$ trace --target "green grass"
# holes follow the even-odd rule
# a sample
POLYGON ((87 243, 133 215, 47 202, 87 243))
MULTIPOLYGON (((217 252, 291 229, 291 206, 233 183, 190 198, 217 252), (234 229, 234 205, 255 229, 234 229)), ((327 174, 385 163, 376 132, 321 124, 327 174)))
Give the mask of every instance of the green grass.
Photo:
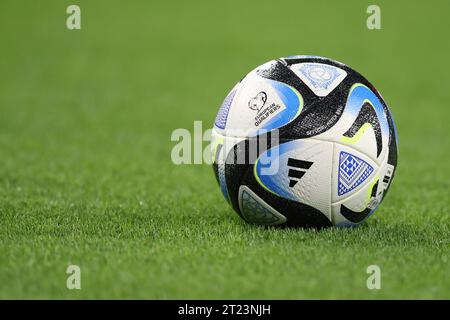
POLYGON ((366 7, 373 2, 359 1, 226 2, 166 1, 133 1, 127 5, 119 1, 22 1, 3 1, 0 13, 0 76, 0 298, 441 298, 450 299, 449 135, 447 122, 450 114, 448 21, 449 1, 377 1, 382 11, 382 30, 370 31, 365 28, 366 7), (350 65, 374 82, 389 104, 397 124, 400 146, 399 169, 389 194, 374 217, 357 230, 269 230, 245 224, 224 202, 209 165, 174 166, 170 159, 170 133, 176 128, 193 128, 193 120, 204 120, 204 128, 212 124, 219 105, 231 86, 253 67, 273 58, 295 54, 313 54, 331 57, 350 65), (67 5, 78 2, 82 11, 82 31, 68 31, 65 27, 67 5), (78 264, 82 271, 82 291, 65 289, 67 265, 78 264), (366 268, 373 263, 382 267, 382 290, 366 289, 366 268))

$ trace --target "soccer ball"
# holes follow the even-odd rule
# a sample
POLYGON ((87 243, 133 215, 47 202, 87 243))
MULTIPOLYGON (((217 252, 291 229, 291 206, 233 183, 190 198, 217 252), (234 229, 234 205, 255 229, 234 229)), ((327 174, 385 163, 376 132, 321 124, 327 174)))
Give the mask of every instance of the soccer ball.
POLYGON ((361 75, 346 65, 330 59, 314 56, 292 56, 267 62, 247 74, 227 95, 217 115, 212 134, 213 169, 223 195, 235 211, 246 221, 253 224, 320 228, 330 226, 348 227, 357 225, 373 214, 386 195, 395 173, 397 162, 397 134, 393 119, 387 106, 379 92, 361 75))

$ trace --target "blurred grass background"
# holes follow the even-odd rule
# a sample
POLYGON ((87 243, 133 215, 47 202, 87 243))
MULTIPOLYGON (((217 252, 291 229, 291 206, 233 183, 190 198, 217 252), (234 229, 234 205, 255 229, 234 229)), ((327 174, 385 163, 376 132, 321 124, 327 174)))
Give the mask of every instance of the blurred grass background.
POLYGON ((450 95, 449 43, 448 39, 450 2, 444 1, 228 1, 3 1, 0 7, 0 242, 0 298, 443 298, 450 299, 449 145, 448 123, 450 95), (193 120, 203 120, 205 129, 212 124, 219 106, 229 89, 248 71, 267 60, 295 54, 322 55, 344 62, 365 75, 382 93, 395 117, 400 141, 399 169, 389 194, 375 216, 357 230, 267 230, 247 225, 236 216, 223 199, 208 165, 176 166, 170 162, 171 132, 177 128, 193 129, 193 120), (372 263, 382 267, 382 290, 369 291, 366 287, 366 267, 372 263), (70 263, 80 265, 82 272, 82 290, 67 290, 65 270, 70 263), (382 29, 371 31, 366 28, 366 8, 370 3, 381 6, 382 29), (82 30, 66 30, 66 7, 72 3, 81 7, 82 30))

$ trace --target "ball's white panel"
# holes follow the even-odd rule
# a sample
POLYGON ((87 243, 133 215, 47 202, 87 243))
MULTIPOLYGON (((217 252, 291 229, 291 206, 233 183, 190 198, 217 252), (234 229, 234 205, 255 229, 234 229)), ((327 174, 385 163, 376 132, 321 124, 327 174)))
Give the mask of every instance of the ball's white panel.
POLYGON ((246 221, 252 223, 260 225, 278 225, 286 222, 286 218, 281 214, 269 205, 251 190, 251 189, 244 185, 239 187, 239 204, 240 210, 246 221))
POLYGON ((392 180, 394 171, 394 166, 387 163, 387 161, 385 161, 382 166, 381 170, 380 171, 380 180, 383 190, 383 192, 388 189, 389 186, 392 180))
POLYGON ((290 66, 291 70, 318 96, 322 97, 326 96, 336 88, 344 79, 347 75, 347 72, 337 67, 328 64, 316 63, 309 62, 307 63, 301 63, 295 64, 290 66))
POLYGON ((381 164, 388 150, 389 134, 389 127, 386 114, 380 101, 372 91, 367 87, 361 84, 355 84, 350 91, 343 113, 335 125, 327 131, 314 137, 318 139, 337 142, 351 147, 371 157, 377 164, 381 164), (378 131, 381 138, 378 145, 375 135, 375 128, 369 123, 360 123, 356 131, 351 137, 345 136, 351 127, 355 126, 355 122, 362 109, 365 104, 369 104, 371 107, 379 125, 378 131), (378 147, 380 147, 380 151, 378 155, 378 151, 378 147))
POLYGON ((296 201, 313 207, 319 210, 329 218, 331 215, 331 200, 330 189, 332 169, 333 143, 317 140, 302 139, 286 142, 274 147, 261 155, 256 163, 254 174, 261 185, 268 190, 282 197, 296 201))
POLYGON ((332 168, 331 197, 333 203, 340 201, 351 196, 360 190, 370 182, 376 174, 379 166, 369 157, 361 152, 341 144, 335 143, 334 145, 333 162, 332 168))
POLYGON ((258 130, 271 130, 282 126, 288 123, 298 116, 303 106, 303 99, 297 90, 284 83, 264 78, 257 74, 257 70, 266 68, 276 62, 269 62, 251 72, 244 78, 236 89, 229 94, 224 103, 226 112, 222 112, 220 117, 216 118, 215 126, 223 135, 245 137, 256 135, 258 130))

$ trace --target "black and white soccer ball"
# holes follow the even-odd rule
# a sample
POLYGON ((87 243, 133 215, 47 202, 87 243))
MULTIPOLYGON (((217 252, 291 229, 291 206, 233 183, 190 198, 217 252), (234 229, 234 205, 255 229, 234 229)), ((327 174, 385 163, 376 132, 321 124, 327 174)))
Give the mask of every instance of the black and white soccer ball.
POLYGON ((302 227, 353 226, 360 224, 374 212, 385 197, 394 176, 397 164, 397 135, 393 119, 387 106, 379 92, 362 76, 348 66, 330 59, 314 56, 292 56, 271 61, 258 67, 245 76, 230 92, 223 102, 216 118, 212 136, 213 166, 216 177, 224 197, 238 214, 247 222, 262 225, 277 225, 302 227))

